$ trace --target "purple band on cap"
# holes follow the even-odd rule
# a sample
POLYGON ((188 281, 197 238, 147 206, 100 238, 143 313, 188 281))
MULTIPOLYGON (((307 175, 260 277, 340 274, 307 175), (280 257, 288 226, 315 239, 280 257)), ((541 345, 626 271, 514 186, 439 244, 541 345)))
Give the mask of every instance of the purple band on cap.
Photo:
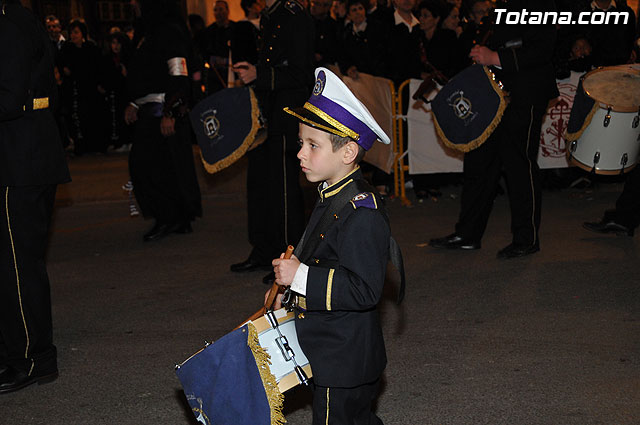
POLYGON ((369 150, 378 137, 368 126, 358 119, 347 110, 332 100, 319 94, 320 95, 312 95, 308 101, 311 104, 324 112, 346 127, 360 135, 360 138, 356 142, 366 150, 369 150))

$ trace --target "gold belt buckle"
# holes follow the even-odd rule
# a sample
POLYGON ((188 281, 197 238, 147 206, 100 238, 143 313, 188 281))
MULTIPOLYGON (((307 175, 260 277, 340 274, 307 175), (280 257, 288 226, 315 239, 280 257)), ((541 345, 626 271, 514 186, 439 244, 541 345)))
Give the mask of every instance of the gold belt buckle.
POLYGON ((296 304, 300 309, 307 310, 306 302, 306 298, 302 296, 298 295, 296 297, 296 304))
POLYGON ((43 98, 34 98, 33 101, 33 110, 36 110, 45 109, 49 107, 49 100, 48 96, 43 98))

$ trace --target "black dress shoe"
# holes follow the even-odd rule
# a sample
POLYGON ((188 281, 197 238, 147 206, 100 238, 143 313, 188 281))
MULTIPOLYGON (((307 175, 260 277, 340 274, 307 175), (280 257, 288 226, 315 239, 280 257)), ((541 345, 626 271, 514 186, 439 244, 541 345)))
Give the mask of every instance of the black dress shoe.
POLYGON ((184 222, 180 222, 173 226, 172 231, 173 233, 184 234, 188 234, 193 233, 193 230, 190 221, 186 221, 184 222))
POLYGON ((532 245, 523 245, 512 243, 498 252, 497 254, 497 258, 502 259, 507 259, 520 257, 532 254, 537 252, 540 250, 538 242, 532 245))
POLYGON ((160 223, 156 222, 156 223, 151 229, 151 230, 144 234, 143 239, 146 242, 158 240, 171 233, 171 226, 164 223, 160 223))
POLYGON ((58 376, 58 370, 53 370, 40 373, 33 373, 29 376, 27 372, 19 370, 9 366, 0 375, 0 394, 7 393, 18 390, 35 383, 42 384, 48 383, 54 381, 58 376))
POLYGON ((249 272, 261 270, 268 270, 272 266, 269 264, 261 263, 254 260, 250 258, 240 263, 232 264, 229 269, 233 272, 241 273, 245 272, 249 272))
POLYGON ((450 249, 469 250, 473 250, 480 249, 481 245, 479 241, 474 241, 468 240, 460 236, 455 233, 442 238, 438 238, 430 240, 429 245, 436 248, 450 249))
POLYGON ((272 285, 275 281, 275 274, 273 271, 263 277, 262 282, 266 285, 272 285))
POLYGON ((634 234, 634 229, 628 227, 616 222, 612 219, 603 218, 600 222, 584 222, 583 227, 588 230, 599 233, 607 234, 607 233, 620 235, 633 236, 634 234))

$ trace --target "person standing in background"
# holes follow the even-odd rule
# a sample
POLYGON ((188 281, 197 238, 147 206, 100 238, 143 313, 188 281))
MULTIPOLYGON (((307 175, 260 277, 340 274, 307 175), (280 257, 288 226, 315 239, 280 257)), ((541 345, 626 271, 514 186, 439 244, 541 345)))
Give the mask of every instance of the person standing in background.
MULTIPOLYGON (((270 269, 271 260, 284 251, 287 245, 298 243, 304 228, 304 211, 302 191, 299 182, 299 162, 296 156, 298 148, 298 124, 296 119, 282 111, 287 106, 302 106, 307 99, 313 80, 314 31, 312 18, 297 0, 269 0, 261 18, 262 40, 257 66, 246 62, 238 62, 234 69, 245 84, 254 84, 263 114, 267 121, 267 140, 262 144, 248 153, 249 158, 247 181, 249 241, 253 248, 247 259, 230 267, 233 272, 244 272, 270 269)), ((272 282, 275 276, 271 273, 262 280, 266 283, 272 282)))
POLYGON ((103 119, 106 111, 104 99, 105 92, 100 80, 102 73, 100 68, 101 60, 101 53, 94 41, 88 39, 88 28, 84 22, 77 20, 69 23, 69 32, 70 40, 65 43, 62 49, 60 62, 64 80, 65 99, 70 103, 65 107, 70 114, 69 124, 70 128, 70 135, 74 142, 74 152, 78 155, 93 152, 106 152, 106 127, 103 119))
POLYGON ((234 29, 235 22, 229 20, 229 8, 226 0, 217 0, 213 9, 215 20, 205 31, 207 49, 205 53, 205 60, 209 62, 210 67, 208 76, 207 93, 212 94, 226 87, 229 81, 229 51, 234 29))
POLYGON ((135 30, 140 39, 132 56, 127 76, 127 87, 129 103, 125 109, 125 122, 135 125, 133 132, 133 143, 129 158, 129 168, 135 196, 144 217, 155 219, 154 226, 142 237, 145 242, 158 240, 172 233, 192 233, 191 222, 202 215, 200 191, 196 175, 188 121, 186 113, 191 89, 186 60, 189 52, 189 34, 185 24, 179 17, 177 1, 173 0, 142 0, 135 10, 140 14, 139 27, 135 30))

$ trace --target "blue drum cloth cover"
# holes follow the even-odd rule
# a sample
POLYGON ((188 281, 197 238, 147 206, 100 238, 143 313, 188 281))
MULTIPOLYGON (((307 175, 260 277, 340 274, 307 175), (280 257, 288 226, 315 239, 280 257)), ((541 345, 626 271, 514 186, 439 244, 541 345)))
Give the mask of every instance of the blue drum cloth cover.
POLYGON ((591 122, 593 117, 600 106, 595 100, 586 94, 583 85, 584 78, 580 78, 574 99, 573 105, 571 109, 570 116, 565 135, 565 140, 571 142, 579 139, 591 122))
POLYGON ((215 173, 229 166, 245 154, 253 143, 261 126, 260 119, 260 111, 257 99, 252 89, 248 87, 223 89, 204 99, 196 105, 190 113, 190 119, 201 153, 202 162, 209 173, 215 173))
POLYGON ((459 151, 468 152, 480 146, 492 133, 499 124, 507 104, 506 94, 490 68, 480 65, 472 65, 456 75, 444 86, 431 103, 432 115, 437 135, 446 146, 459 151))
POLYGON ((258 335, 253 324, 248 323, 207 346, 177 367, 176 373, 181 383, 187 400, 198 422, 207 425, 283 425, 286 421, 282 412, 284 397, 280 392, 275 378, 269 369, 270 357, 259 344, 258 335))

